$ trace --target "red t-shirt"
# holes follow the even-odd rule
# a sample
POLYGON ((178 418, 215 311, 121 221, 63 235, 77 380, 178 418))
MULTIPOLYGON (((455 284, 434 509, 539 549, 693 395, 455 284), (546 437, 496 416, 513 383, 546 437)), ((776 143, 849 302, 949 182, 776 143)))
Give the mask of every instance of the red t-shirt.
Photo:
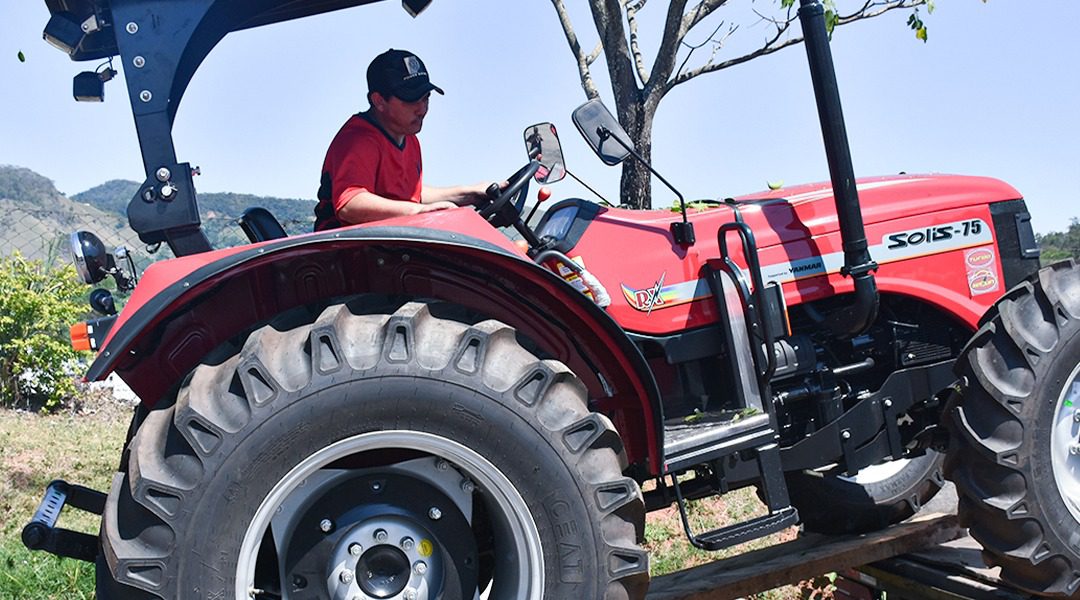
POLYGON ((420 203, 422 187, 422 164, 419 140, 415 135, 407 135, 400 147, 386 133, 363 114, 352 116, 341 128, 329 146, 322 169, 322 184, 319 190, 319 200, 316 210, 315 231, 348 225, 338 219, 336 215, 345 203, 342 193, 351 188, 358 188, 387 198, 420 203))

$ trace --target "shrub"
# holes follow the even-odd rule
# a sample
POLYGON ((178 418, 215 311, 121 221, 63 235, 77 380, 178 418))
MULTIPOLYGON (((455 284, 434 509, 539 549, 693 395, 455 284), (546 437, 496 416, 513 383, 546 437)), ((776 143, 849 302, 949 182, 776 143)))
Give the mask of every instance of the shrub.
POLYGON ((0 257, 0 406, 37 409, 47 412, 57 408, 75 393, 74 369, 83 354, 71 349, 68 332, 70 325, 82 319, 86 312, 83 301, 84 287, 78 279, 72 266, 47 266, 40 261, 28 260, 17 252, 10 256, 0 257))

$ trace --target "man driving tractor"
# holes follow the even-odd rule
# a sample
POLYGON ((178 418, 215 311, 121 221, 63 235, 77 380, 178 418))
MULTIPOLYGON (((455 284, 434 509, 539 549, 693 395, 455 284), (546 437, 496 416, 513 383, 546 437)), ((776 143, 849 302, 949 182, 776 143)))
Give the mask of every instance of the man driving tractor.
POLYGON ((422 179, 422 154, 417 134, 421 129, 428 110, 431 92, 445 93, 431 82, 424 63, 415 54, 402 50, 391 49, 374 58, 367 69, 369 110, 351 116, 341 128, 329 146, 323 166, 314 227, 316 231, 399 216, 405 216, 471 204, 485 194, 486 184, 448 187, 424 186, 422 179))

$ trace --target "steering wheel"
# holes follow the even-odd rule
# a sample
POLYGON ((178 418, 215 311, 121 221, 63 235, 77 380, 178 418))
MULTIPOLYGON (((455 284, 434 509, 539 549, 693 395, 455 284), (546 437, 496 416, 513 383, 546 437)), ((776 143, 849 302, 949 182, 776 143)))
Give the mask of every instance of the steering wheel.
POLYGON ((508 178, 508 185, 501 190, 498 184, 493 183, 486 191, 490 202, 479 208, 479 214, 494 225, 500 227, 512 224, 524 208, 530 181, 541 166, 538 161, 532 160, 508 178), (507 214, 507 209, 512 203, 515 214, 507 214))

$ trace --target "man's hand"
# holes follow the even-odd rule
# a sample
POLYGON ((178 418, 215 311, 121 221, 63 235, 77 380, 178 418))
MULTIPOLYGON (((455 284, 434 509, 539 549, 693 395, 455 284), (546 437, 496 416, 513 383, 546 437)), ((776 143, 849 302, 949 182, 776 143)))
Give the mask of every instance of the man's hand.
MULTIPOLYGON (((489 183, 476 183, 476 184, 448 187, 438 187, 424 186, 421 196, 424 205, 450 202, 458 206, 465 206, 478 203, 487 198, 486 193, 489 183)), ((500 189, 507 187, 507 182, 500 183, 500 189)))
POLYGON ((419 209, 416 214, 426 213, 428 212, 444 210, 458 207, 458 205, 449 201, 438 201, 433 203, 425 203, 416 205, 419 209))

